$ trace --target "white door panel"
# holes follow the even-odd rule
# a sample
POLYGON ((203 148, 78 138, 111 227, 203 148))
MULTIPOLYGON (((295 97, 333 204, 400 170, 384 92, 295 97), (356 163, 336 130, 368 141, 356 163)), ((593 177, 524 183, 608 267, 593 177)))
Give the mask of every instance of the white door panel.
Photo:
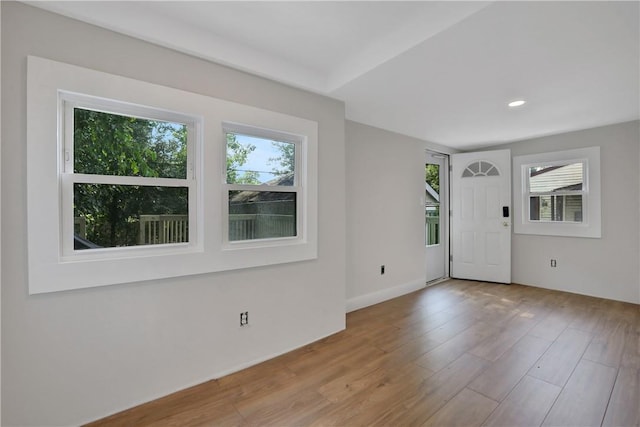
POLYGON ((451 174, 451 276, 458 278, 507 283, 511 282, 511 159, 509 149, 483 152, 456 154, 451 156, 452 169, 451 174))

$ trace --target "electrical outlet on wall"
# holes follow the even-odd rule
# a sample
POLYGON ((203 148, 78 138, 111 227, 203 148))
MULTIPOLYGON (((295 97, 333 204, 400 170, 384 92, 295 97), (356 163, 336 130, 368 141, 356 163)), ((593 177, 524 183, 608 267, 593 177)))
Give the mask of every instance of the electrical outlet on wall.
POLYGON ((248 311, 244 312, 241 312, 240 315, 240 326, 248 326, 249 322, 248 321, 248 311))

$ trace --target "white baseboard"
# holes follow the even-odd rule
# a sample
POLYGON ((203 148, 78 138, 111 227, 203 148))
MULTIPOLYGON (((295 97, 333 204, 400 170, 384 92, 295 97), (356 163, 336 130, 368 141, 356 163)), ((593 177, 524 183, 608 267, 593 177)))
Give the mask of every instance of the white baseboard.
POLYGON ((416 291, 425 287, 425 280, 423 278, 418 280, 411 282, 384 289, 367 294, 348 299, 346 303, 346 313, 376 304, 416 291))
POLYGON ((132 402, 125 407, 118 407, 112 408, 101 414, 95 415, 90 419, 85 419, 80 425, 88 424, 92 422, 109 416, 153 401, 167 396, 207 382, 212 380, 216 380, 223 377, 272 359, 310 344, 321 340, 344 330, 344 328, 338 330, 316 338, 307 342, 307 343, 294 346, 282 351, 258 358, 248 362, 241 363, 235 366, 212 375, 205 376, 197 380, 188 382, 181 385, 150 396, 144 397, 132 402))
MULTIPOLYGON (((208 379, 218 379, 237 372, 251 367, 285 354, 296 350, 308 345, 319 341, 345 330, 344 328, 335 331, 306 342, 272 354, 258 358, 248 362, 238 364, 231 368, 219 372, 211 378, 208 379)), ((203 382, 209 381, 208 380, 204 380, 203 382)), ((197 383, 193 385, 200 384, 197 383)))

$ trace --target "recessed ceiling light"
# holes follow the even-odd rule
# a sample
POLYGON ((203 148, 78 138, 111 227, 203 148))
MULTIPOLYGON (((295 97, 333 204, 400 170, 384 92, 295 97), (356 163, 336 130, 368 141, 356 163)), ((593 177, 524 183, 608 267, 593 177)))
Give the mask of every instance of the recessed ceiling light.
POLYGON ((511 102, 507 105, 510 107, 518 107, 523 105, 527 102, 523 100, 516 100, 511 102))

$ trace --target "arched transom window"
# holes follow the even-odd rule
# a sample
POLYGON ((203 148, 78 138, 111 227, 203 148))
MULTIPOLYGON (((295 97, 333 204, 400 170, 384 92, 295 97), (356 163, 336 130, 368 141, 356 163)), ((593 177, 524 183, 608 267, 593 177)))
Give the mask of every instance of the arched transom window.
POLYGON ((482 160, 471 162, 462 173, 462 178, 475 177, 498 176, 500 175, 499 171, 495 165, 490 162, 482 160))

